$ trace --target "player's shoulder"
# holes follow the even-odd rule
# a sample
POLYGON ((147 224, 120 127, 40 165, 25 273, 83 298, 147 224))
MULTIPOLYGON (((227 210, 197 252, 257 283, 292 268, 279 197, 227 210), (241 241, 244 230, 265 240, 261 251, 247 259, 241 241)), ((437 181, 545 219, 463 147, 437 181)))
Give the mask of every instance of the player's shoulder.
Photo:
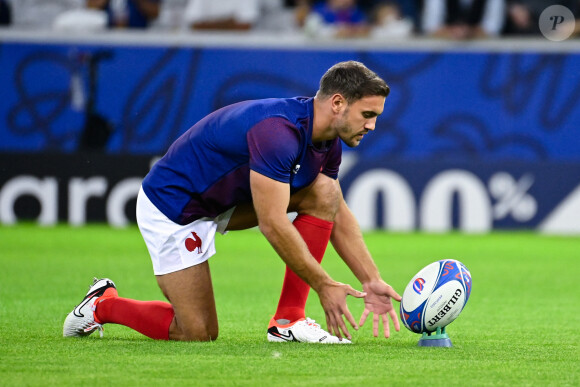
POLYGON ((281 122, 285 122, 291 126, 300 127, 307 123, 312 115, 313 109, 312 98, 300 97, 292 98, 276 98, 249 100, 237 103, 229 106, 222 110, 220 115, 228 119, 233 120, 245 127, 252 127, 258 123, 264 121, 274 119, 281 122))
POLYGON ((268 114, 269 117, 280 117, 285 119, 295 126, 300 127, 309 122, 313 114, 313 99, 305 97, 296 97, 292 98, 280 98, 268 100, 266 103, 268 114))
POLYGON ((268 128, 276 127, 280 129, 287 129, 293 132, 298 132, 300 136, 305 136, 310 129, 313 113, 313 99, 305 97, 295 97, 293 98, 275 98, 248 100, 229 105, 214 112, 204 120, 202 125, 211 127, 213 126, 226 127, 235 132, 246 132, 264 126, 268 128))
POLYGON ((261 109, 265 114, 288 116, 301 116, 306 115, 309 113, 312 102, 312 98, 302 97, 294 97, 292 98, 272 98, 249 101, 251 105, 261 109))

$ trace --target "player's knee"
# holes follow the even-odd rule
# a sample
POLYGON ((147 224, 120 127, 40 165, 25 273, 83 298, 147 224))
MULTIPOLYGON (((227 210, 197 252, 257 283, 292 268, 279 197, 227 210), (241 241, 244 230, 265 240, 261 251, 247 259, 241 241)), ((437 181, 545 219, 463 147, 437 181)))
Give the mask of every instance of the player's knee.
POLYGON ((183 341, 195 341, 204 342, 213 341, 217 339, 219 331, 217 327, 197 327, 197 328, 184 331, 178 340, 183 341))
POLYGON ((334 189, 330 189, 321 194, 317 196, 316 209, 320 214, 319 216, 328 220, 333 221, 339 207, 339 195, 338 191, 334 189))
POLYGON ((170 329, 170 339, 180 341, 212 341, 217 339, 219 331, 217 321, 215 318, 210 321, 197 318, 191 319, 183 318, 180 320, 176 318, 173 321, 172 327, 170 329))
POLYGON ((302 194, 298 196, 293 210, 298 212, 315 216, 332 222, 338 210, 341 196, 340 188, 336 181, 327 177, 316 180, 314 184, 306 189, 302 194))

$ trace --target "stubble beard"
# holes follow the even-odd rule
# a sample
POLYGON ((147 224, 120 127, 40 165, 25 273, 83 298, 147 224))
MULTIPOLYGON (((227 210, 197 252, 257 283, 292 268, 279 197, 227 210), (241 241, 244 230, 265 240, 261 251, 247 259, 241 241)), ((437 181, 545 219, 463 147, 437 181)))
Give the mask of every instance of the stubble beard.
POLYGON ((352 148, 357 147, 360 143, 360 139, 356 138, 360 135, 358 133, 353 135, 352 127, 348 124, 344 122, 341 122, 337 129, 340 139, 348 146, 352 148))

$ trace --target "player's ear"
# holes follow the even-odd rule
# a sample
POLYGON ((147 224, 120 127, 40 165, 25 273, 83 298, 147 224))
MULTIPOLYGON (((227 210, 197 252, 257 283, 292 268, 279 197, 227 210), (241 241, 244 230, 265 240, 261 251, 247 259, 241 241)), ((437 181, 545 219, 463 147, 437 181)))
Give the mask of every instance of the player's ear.
POLYGON ((331 102, 331 106, 334 113, 341 113, 346 107, 347 103, 345 99, 341 94, 337 93, 338 94, 335 94, 330 98, 331 102))

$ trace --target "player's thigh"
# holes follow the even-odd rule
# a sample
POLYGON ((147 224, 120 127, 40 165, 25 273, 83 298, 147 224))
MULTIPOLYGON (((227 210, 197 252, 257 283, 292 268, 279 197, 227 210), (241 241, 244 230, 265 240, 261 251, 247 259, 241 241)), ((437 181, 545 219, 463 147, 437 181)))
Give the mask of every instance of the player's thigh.
POLYGON ((236 206, 234 210, 229 219, 226 230, 228 231, 243 230, 248 229, 254 227, 258 225, 258 221, 256 213, 252 202, 248 203, 243 203, 236 206))
POLYGON ((167 274, 155 276, 162 291, 174 308, 175 318, 170 329, 170 338, 177 340, 190 340, 203 341, 216 339, 218 334, 218 322, 211 276, 208 260, 197 265, 178 271, 167 274))
POLYGON ((340 186, 337 180, 331 178, 323 174, 319 174, 313 183, 292 195, 290 199, 289 211, 308 214, 331 221, 333 220, 339 206, 341 195, 340 186))
MULTIPOLYGON (((315 181, 308 186, 291 195, 288 211, 293 212, 304 213, 324 219, 332 221, 338 209, 339 204, 342 197, 338 181, 323 174, 319 174, 315 181)), ((242 203, 237 206, 231 215, 227 228, 228 231, 247 229, 258 225, 258 220, 252 203, 242 203)))

